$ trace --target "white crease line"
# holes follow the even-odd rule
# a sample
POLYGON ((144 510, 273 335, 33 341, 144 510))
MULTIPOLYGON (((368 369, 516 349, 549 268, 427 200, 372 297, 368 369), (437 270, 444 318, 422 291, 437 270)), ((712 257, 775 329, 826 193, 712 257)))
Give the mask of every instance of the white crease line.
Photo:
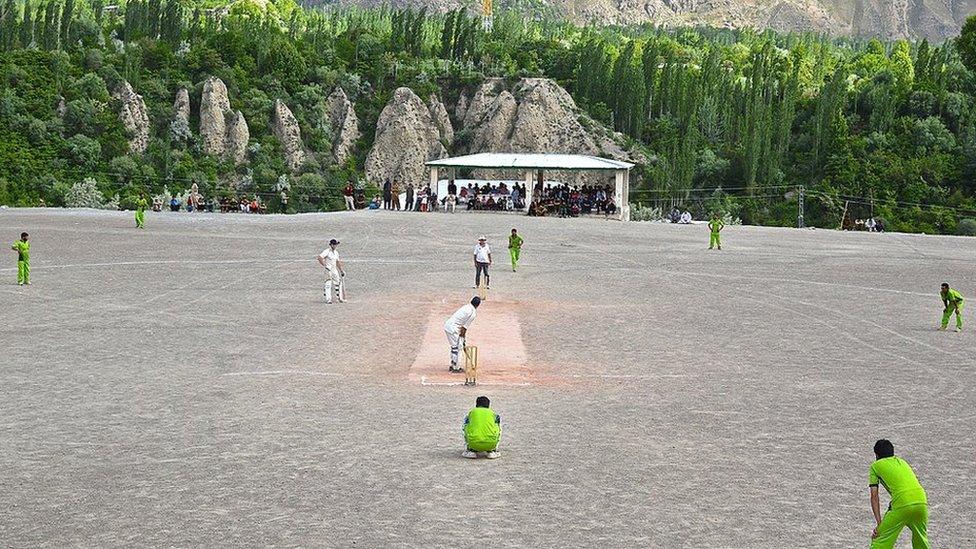
MULTIPOLYGON (((32 265, 32 271, 74 268, 89 268, 123 266, 166 265, 170 264, 185 265, 216 265, 239 264, 286 263, 314 263, 314 259, 264 259, 256 258, 254 259, 219 260, 161 260, 76 264, 52 265, 32 265)), ((367 258, 363 259, 342 259, 343 263, 399 264, 431 264, 432 260, 386 259, 380 259, 367 258)), ((0 268, 0 272, 12 272, 18 270, 15 268, 0 268)))
POLYGON ((236 372, 220 374, 223 376, 246 376, 250 375, 257 376, 281 375, 290 374, 300 374, 322 376, 333 376, 340 377, 344 374, 329 372, 321 372, 306 370, 273 370, 271 371, 236 372))
MULTIPOLYGON (((428 382, 425 376, 421 376, 420 383, 423 386, 462 386, 466 384, 463 381, 453 382, 428 382)), ((479 382, 475 386, 483 385, 492 386, 516 386, 521 387, 526 386, 530 386, 533 384, 526 382, 519 383, 497 382, 479 382)))

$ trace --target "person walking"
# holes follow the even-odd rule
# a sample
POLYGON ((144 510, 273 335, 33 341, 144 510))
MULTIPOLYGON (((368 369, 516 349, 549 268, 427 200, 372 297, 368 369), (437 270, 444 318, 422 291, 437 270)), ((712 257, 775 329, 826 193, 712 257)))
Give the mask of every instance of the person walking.
POLYGON ((490 399, 486 396, 479 396, 476 400, 476 406, 465 417, 462 429, 465 441, 465 450, 462 454, 463 458, 476 459, 481 453, 488 459, 494 459, 500 456, 497 449, 500 438, 501 431, 500 422, 500 416, 490 409, 490 399))
POLYGON ((449 371, 453 373, 462 372, 464 369, 458 366, 458 359, 459 351, 464 345, 464 339, 467 335, 467 331, 476 318, 476 310, 481 303, 481 299, 475 295, 469 303, 461 307, 451 315, 444 324, 444 328, 450 347, 450 362, 449 371))
POLYGON ((875 460, 870 467, 869 472, 870 506, 876 522, 872 535, 871 549, 889 549, 893 548, 903 528, 907 526, 912 534, 912 549, 929 549, 930 545, 927 536, 928 509, 927 496, 910 465, 904 460, 894 455, 893 443, 882 438, 874 444, 875 460), (880 507, 879 484, 885 488, 891 499, 887 510, 882 517, 880 507))
POLYGON ((17 264, 18 270, 18 285, 30 285, 30 249, 29 234, 26 232, 21 232, 21 239, 14 243, 11 249, 17 252, 18 256, 17 264))
MULTIPOLYGON (((288 202, 289 198, 286 189, 281 189, 280 193, 280 197, 281 213, 286 214, 288 210, 288 202)), ((347 210, 348 208, 348 200, 347 202, 347 210)))
POLYGON ((141 229, 145 229, 145 211, 148 206, 148 203, 144 196, 140 196, 136 201, 135 205, 136 205, 135 217, 136 227, 141 229))
POLYGON ((963 326, 962 313, 964 302, 963 296, 956 290, 950 288, 948 283, 942 283, 940 294, 944 307, 940 330, 946 331, 950 318, 954 312, 956 316, 956 326, 955 331, 960 332, 963 326))
POLYGON ((389 178, 387 178, 384 183, 383 190, 383 208, 389 210, 392 206, 392 186, 391 182, 389 178))
POLYGON ((486 236, 482 235, 478 240, 478 244, 475 246, 473 255, 476 272, 475 284, 474 288, 478 288, 480 284, 482 272, 484 273, 486 289, 490 289, 490 284, 489 267, 492 261, 491 251, 488 245, 486 236))
POLYGON ((415 211, 414 202, 414 197, 415 191, 414 187, 412 183, 408 183, 406 190, 406 194, 404 208, 405 211, 415 211))
POLYGON ((510 235, 508 248, 510 253, 512 268, 513 272, 516 272, 517 268, 517 264, 520 256, 520 250, 523 243, 522 237, 517 234, 517 230, 513 228, 510 235))
POLYGON ((351 182, 347 182, 347 184, 344 189, 343 192, 345 204, 347 210, 355 210, 354 195, 354 190, 353 186, 351 182))
POLYGON ((336 295, 340 303, 345 302, 345 297, 342 279, 345 275, 343 264, 340 262, 337 246, 341 243, 335 239, 331 239, 329 243, 329 247, 316 257, 319 264, 325 267, 327 276, 324 293, 327 303, 331 304, 336 295))
POLYGON ((710 237, 709 250, 710 250, 717 246, 717 250, 721 250, 720 232, 725 226, 724 221, 719 216, 717 212, 713 213, 712 217, 708 224, 708 228, 710 229, 710 237))

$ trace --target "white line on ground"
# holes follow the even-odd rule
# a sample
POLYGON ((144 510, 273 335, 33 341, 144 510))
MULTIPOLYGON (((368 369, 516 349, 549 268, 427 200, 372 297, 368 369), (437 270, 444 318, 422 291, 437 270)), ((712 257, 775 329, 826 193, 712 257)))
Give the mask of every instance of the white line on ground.
POLYGON ((295 374, 321 376, 333 376, 340 377, 345 374, 330 372, 323 372, 307 370, 269 370, 267 371, 252 371, 232 372, 221 374, 223 376, 261 376, 282 375, 295 374))
MULTIPOLYGON (((43 270, 77 268, 90 268, 124 266, 156 265, 177 264, 175 265, 238 264, 285 263, 314 263, 314 259, 264 259, 256 258, 254 259, 215 260, 162 260, 75 264, 51 265, 32 265, 32 272, 43 270)), ((362 259, 344 259, 343 263, 399 264, 430 264, 428 260, 388 259, 364 258, 362 259)), ((16 271, 16 268, 1 268, 0 272, 9 272, 16 271)))

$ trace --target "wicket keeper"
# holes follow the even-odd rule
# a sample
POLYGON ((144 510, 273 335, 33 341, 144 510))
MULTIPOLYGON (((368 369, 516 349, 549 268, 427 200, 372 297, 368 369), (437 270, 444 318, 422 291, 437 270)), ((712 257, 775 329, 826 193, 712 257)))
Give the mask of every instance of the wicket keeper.
POLYGON ((513 273, 517 271, 517 265, 520 255, 520 250, 523 243, 522 237, 517 234, 517 230, 513 228, 510 235, 508 248, 510 253, 513 273))
POLYGON ((477 307, 480 305, 481 301, 480 297, 474 296, 470 302, 457 310, 445 323, 444 328, 450 347, 450 366, 449 371, 453 373, 462 372, 464 369, 458 366, 458 358, 459 350, 463 345, 467 330, 475 320, 477 307))
POLYGON ((22 232, 20 240, 16 241, 11 248, 18 253, 18 285, 30 285, 30 249, 29 236, 27 232, 22 232))
POLYGON ((342 290, 342 278, 345 274, 343 265, 339 258, 337 247, 340 243, 337 239, 331 239, 329 243, 329 247, 316 257, 318 261, 326 270, 327 278, 324 291, 324 295, 327 303, 331 304, 333 301, 333 296, 337 294, 337 298, 340 303, 345 302, 344 292, 342 290))
POLYGON ((500 423, 500 416, 490 409, 490 399, 484 395, 476 398, 476 407, 469 411, 464 421, 463 430, 466 448, 461 457, 472 459, 477 458, 480 453, 484 453, 486 458, 493 459, 498 458, 497 446, 499 442, 501 430, 500 423))
POLYGON ((872 464, 869 471, 870 503, 877 524, 873 531, 871 549, 889 549, 893 548, 903 528, 907 526, 912 532, 912 549, 929 549, 930 545, 927 538, 928 507, 926 494, 909 464, 901 458, 894 456, 893 444, 889 440, 881 439, 874 444, 876 459, 872 464), (891 498, 887 512, 881 516, 878 484, 885 487, 891 498))
POLYGON ((956 316, 956 326, 955 331, 960 332, 963 326, 962 313, 964 302, 963 296, 956 290, 950 288, 948 283, 942 283, 940 295, 944 305, 944 310, 940 330, 946 330, 951 316, 954 312, 956 316))
POLYGON ((708 228, 710 229, 710 239, 709 250, 712 250, 715 246, 719 251, 721 248, 720 232, 725 226, 724 221, 720 218, 718 212, 713 213, 712 217, 708 224, 708 228))

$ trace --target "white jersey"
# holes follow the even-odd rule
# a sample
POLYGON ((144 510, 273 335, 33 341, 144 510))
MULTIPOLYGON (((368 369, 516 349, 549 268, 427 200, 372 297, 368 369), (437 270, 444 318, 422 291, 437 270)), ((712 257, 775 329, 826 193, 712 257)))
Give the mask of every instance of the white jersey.
POLYGON ((476 308, 469 303, 458 309, 446 322, 444 326, 445 330, 452 333, 457 333, 461 327, 468 329, 475 319, 476 315, 476 308))
POLYGON ((486 243, 484 246, 476 245, 474 250, 475 260, 480 263, 489 263, 489 256, 491 252, 489 245, 486 243))
POLYGON ((319 257, 323 259, 326 270, 331 271, 335 271, 337 267, 337 263, 339 259, 338 251, 328 248, 322 252, 319 257))

